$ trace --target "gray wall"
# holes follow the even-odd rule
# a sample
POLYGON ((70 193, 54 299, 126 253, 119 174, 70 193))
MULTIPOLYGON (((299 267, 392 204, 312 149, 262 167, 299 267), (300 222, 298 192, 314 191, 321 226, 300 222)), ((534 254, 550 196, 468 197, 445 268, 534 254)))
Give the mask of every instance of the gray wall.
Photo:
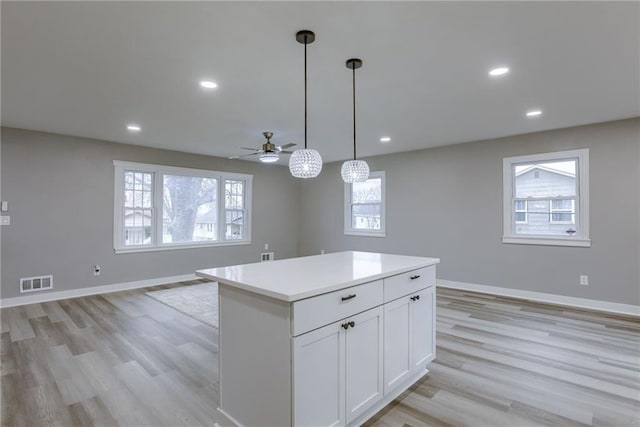
POLYGON ((225 159, 72 137, 7 128, 2 128, 2 199, 9 201, 11 225, 2 229, 2 276, 1 297, 6 298, 19 296, 19 278, 53 273, 55 291, 191 273, 200 268, 258 261, 266 242, 279 258, 297 256, 298 230, 299 182, 289 176, 288 168, 242 161, 230 161, 225 159), (252 240, 251 245, 190 249, 115 255, 113 248, 113 220, 114 174, 113 160, 118 160, 254 174, 252 240), (91 270, 95 263, 102 267, 102 276, 94 277, 91 270))
POLYGON ((9 201, 12 226, 2 227, 1 264, 2 298, 18 296, 18 277, 53 273, 55 291, 190 273, 199 268, 255 261, 267 242, 279 258, 352 249, 441 257, 438 276, 444 279, 640 305, 640 118, 377 157, 368 159, 373 170, 385 170, 387 182, 387 238, 343 236, 343 186, 339 171, 341 163, 326 164, 320 178, 302 181, 291 178, 286 167, 278 167, 58 135, 3 128, 1 164, 2 199, 9 201), (254 174, 252 245, 115 255, 113 251, 113 159, 254 174), (553 247, 502 244, 502 157, 589 147, 590 151, 591 248, 553 247), (577 285, 579 274, 589 274, 590 287, 577 285), (93 278, 91 269, 96 262, 102 266, 102 276, 93 278))
POLYGON ((372 170, 386 170, 387 238, 347 236, 343 235, 343 184, 340 177, 340 163, 327 164, 318 179, 302 183, 299 255, 352 249, 440 257, 438 278, 457 281, 631 304, 640 304, 640 285, 638 261, 640 257, 639 186, 640 118, 620 121, 376 157, 367 159, 372 170), (590 148, 590 220, 592 247, 587 248, 502 244, 502 161, 504 157, 572 149, 590 148), (579 274, 589 274, 590 286, 578 286, 579 274))

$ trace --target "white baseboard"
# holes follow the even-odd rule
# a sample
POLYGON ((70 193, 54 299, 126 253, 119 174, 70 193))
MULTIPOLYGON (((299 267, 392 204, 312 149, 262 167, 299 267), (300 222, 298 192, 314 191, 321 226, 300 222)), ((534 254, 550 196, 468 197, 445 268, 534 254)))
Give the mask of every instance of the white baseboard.
POLYGON ((640 306, 636 305, 617 303, 546 293, 514 289, 470 283, 438 279, 437 286, 439 287, 470 291, 502 296, 517 298, 557 305, 600 311, 637 317, 640 317, 640 306))
POLYGON ((17 297, 0 299, 0 307, 4 308, 52 301, 71 298, 128 290, 178 282, 197 280, 202 279, 193 274, 186 274, 174 276, 157 278, 121 283, 68 290, 47 292, 43 291, 40 293, 17 297))

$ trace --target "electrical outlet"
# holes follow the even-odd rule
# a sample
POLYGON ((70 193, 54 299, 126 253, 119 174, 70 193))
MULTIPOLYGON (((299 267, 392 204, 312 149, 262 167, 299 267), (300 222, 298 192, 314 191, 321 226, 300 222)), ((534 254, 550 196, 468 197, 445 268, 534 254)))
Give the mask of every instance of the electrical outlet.
POLYGON ((6 216, 2 215, 4 216, 0 216, 0 225, 6 226, 10 225, 10 216, 6 216))
POLYGON ((589 275, 580 275, 579 280, 580 285, 586 286, 589 285, 588 276, 589 275))
POLYGON ((265 252, 261 254, 261 261, 273 261, 274 259, 274 252, 265 252))
POLYGON ((101 267, 99 265, 95 265, 93 269, 93 275, 96 276, 100 276, 101 274, 101 267))

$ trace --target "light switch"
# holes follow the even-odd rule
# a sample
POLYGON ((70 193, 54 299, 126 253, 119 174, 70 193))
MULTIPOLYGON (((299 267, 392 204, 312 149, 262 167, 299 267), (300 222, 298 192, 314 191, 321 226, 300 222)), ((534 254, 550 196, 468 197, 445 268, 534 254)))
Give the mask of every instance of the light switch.
POLYGON ((5 225, 10 225, 10 216, 0 216, 0 225, 4 226, 5 225))
POLYGON ((0 211, 4 212, 8 211, 8 201, 3 201, 1 202, 0 211))

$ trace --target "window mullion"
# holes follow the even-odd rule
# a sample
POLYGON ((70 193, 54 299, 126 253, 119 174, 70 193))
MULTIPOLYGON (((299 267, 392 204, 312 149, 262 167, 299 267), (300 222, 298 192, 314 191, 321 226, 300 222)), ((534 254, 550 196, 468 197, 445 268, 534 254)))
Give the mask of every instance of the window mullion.
POLYGON ((152 238, 153 245, 158 246, 163 244, 163 196, 164 174, 157 172, 153 172, 152 176, 154 181, 152 186, 153 190, 152 199, 152 217, 155 223, 151 225, 154 232, 152 238))
POLYGON ((226 181, 225 177, 220 176, 219 180, 218 191, 218 207, 219 216, 218 237, 219 241, 226 241, 226 181))

